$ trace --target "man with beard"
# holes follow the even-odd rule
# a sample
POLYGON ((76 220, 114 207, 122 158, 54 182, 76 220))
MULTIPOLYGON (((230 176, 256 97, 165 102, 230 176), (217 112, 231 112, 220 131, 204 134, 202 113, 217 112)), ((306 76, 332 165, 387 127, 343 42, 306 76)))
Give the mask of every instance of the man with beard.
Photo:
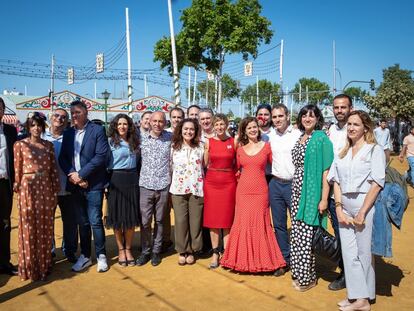
MULTIPOLYGON (((335 96, 333 102, 333 112, 337 122, 330 127, 328 131, 328 135, 333 145, 334 152, 334 156, 337 157, 341 150, 345 147, 347 139, 347 125, 346 125, 348 117, 353 107, 351 98, 345 94, 340 94, 335 96)), ((334 198, 333 199, 333 192, 329 199, 328 210, 330 214, 333 229, 338 242, 340 242, 339 235, 339 230, 334 198)), ((341 272, 338 278, 328 285, 329 290, 338 290, 346 288, 342 257, 338 265, 341 270, 341 272)))
MULTIPOLYGON (((271 119, 272 109, 270 105, 268 104, 260 104, 257 108, 256 113, 256 117, 258 121, 259 127, 261 134, 261 140, 265 142, 269 142, 269 135, 273 129, 271 125, 272 120, 271 119)), ((272 164, 268 163, 265 170, 266 178, 268 185, 272 177, 272 164)))

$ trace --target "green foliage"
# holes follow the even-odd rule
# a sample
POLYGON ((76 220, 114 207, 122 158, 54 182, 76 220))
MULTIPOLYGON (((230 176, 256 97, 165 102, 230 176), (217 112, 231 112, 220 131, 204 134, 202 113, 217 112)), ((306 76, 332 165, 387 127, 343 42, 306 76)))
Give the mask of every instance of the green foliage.
MULTIPOLYGON (((264 103, 270 104, 270 98, 272 104, 280 102, 280 85, 276 83, 272 83, 271 81, 264 79, 258 81, 259 89, 259 104, 264 103)), ((241 94, 242 101, 246 104, 250 115, 252 115, 255 109, 258 104, 257 99, 257 83, 249 85, 245 88, 241 94)))
MULTIPOLYGON (((206 93, 206 88, 208 85, 208 106, 214 110, 215 94, 215 81, 210 81, 202 80, 197 84, 196 93, 196 100, 200 102, 201 99, 205 99, 206 93)), ((230 100, 234 98, 239 97, 240 93, 239 85, 237 80, 232 79, 230 75, 224 74, 222 78, 222 95, 223 99, 230 100)), ((193 85, 191 88, 191 97, 193 94, 193 85)), ((188 97, 188 87, 186 91, 188 97)))
POLYGON ((232 110, 230 108, 227 114, 226 114, 229 120, 233 120, 235 115, 234 114, 232 110))
POLYGON ((370 94, 366 91, 361 89, 361 87, 348 87, 343 93, 349 96, 354 100, 361 101, 363 101, 364 97, 370 94))
MULTIPOLYGON (((191 6, 183 11, 181 18, 182 29, 176 36, 176 45, 178 65, 179 70, 186 66, 191 66, 197 69, 209 70, 216 74, 221 72, 225 54, 241 53, 245 60, 250 54, 254 59, 258 53, 258 46, 263 42, 269 44, 273 34, 270 28, 270 21, 260 15, 262 7, 257 0, 240 0, 236 1, 226 0, 193 0, 191 6)), ((154 46, 154 61, 159 61, 161 68, 167 67, 172 74, 172 58, 170 38, 164 37, 154 46)))
POLYGON ((306 86, 308 87, 309 95, 309 104, 319 104, 326 100, 332 101, 332 97, 330 95, 329 86, 326 82, 322 82, 315 78, 304 78, 299 79, 294 88, 291 92, 295 94, 293 94, 294 100, 301 103, 306 103, 306 86), (299 99, 300 83, 301 85, 301 99, 299 99))
POLYGON ((391 117, 399 119, 410 119, 414 114, 414 81, 412 77, 412 71, 408 70, 400 69, 399 63, 394 65, 383 70, 383 81, 377 89, 376 96, 365 96, 364 98, 369 109, 375 114, 381 117, 391 117))

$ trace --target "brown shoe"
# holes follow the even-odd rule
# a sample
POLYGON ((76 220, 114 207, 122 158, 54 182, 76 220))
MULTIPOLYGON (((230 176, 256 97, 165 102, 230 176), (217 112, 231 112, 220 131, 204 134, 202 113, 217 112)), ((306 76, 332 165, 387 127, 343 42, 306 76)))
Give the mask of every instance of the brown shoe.
POLYGON ((301 292, 303 292, 307 291, 312 288, 316 286, 317 285, 317 281, 315 280, 316 281, 312 282, 307 285, 300 285, 297 287, 293 287, 297 290, 301 292))

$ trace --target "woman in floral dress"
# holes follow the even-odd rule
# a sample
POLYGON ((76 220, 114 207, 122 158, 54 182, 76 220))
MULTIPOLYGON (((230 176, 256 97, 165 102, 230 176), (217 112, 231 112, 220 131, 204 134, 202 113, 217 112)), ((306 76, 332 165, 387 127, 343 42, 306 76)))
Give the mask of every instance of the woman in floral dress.
POLYGON ((172 181, 170 189, 174 211, 175 221, 175 246, 176 250, 179 254, 178 265, 195 264, 194 253, 202 249, 202 220, 204 200, 203 187, 203 160, 204 148, 199 139, 199 126, 197 121, 193 119, 185 119, 178 124, 173 133, 171 157, 172 171, 172 181))
POLYGON ((53 144, 40 138, 45 130, 45 116, 36 113, 26 121, 28 137, 15 143, 14 148, 15 181, 14 190, 18 195, 19 222, 18 237, 18 272, 22 280, 44 280, 50 271, 52 264, 52 247, 54 216, 54 212, 57 202, 57 194, 60 189, 53 144))

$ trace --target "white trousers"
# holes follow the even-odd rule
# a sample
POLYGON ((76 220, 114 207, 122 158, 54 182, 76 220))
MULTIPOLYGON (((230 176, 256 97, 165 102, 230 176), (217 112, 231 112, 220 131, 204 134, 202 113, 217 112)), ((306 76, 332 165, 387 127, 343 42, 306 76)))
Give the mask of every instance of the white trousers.
MULTIPOLYGON (((374 259, 371 252, 371 245, 374 207, 372 207, 365 218, 365 224, 361 226, 346 226, 339 224, 339 228, 344 268, 348 299, 353 299, 364 298, 375 299, 375 280, 374 259)), ((350 217, 355 217, 362 206, 366 195, 364 192, 357 194, 346 194, 342 195, 343 211, 350 217)))

